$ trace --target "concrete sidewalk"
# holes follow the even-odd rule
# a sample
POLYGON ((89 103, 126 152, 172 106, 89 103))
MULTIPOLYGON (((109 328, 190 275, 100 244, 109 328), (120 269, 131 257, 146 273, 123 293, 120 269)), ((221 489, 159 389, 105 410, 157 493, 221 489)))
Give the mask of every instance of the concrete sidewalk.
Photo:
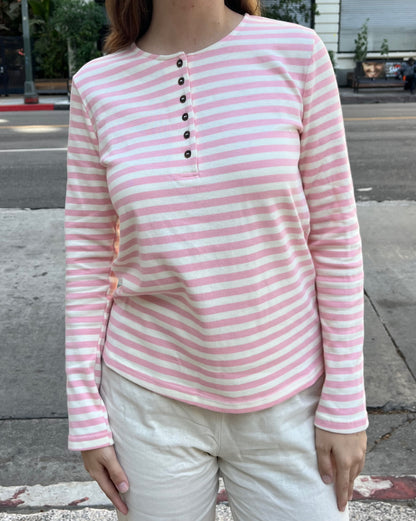
POLYGON ((386 88, 370 88, 372 89, 364 88, 357 93, 355 93, 352 88, 346 87, 340 87, 340 95, 342 104, 389 103, 401 103, 416 102, 416 94, 412 95, 409 91, 405 91, 401 89, 397 88, 390 89, 386 88))
MULTIPOLYGON (((0 401, 2 405, 0 487, 0 521, 79 520, 115 520, 114 511, 84 470, 78 453, 70 453, 66 448, 67 424, 63 383, 63 308, 64 282, 63 209, 42 210, 1 209, 0 224, 3 247, 0 251, 0 273, 3 283, 0 287, 0 295, 5 303, 0 319, 3 370, 0 381, 0 401), (39 348, 33 349, 33 338, 39 348)), ((366 318, 365 364, 368 405, 370 416, 368 452, 363 475, 356 483, 351 512, 351 521, 416 520, 416 478, 416 267, 416 202, 408 201, 358 202, 358 211, 363 241, 365 266, 366 318)), ((232 520, 224 492, 220 490, 217 521, 232 520)))
MULTIPOLYGON (((410 92, 397 89, 376 88, 374 89, 363 89, 356 94, 351 87, 340 87, 340 93, 341 101, 343 104, 382 103, 399 103, 416 102, 416 95, 411 95, 410 92)), ((67 96, 57 95, 39 95, 39 103, 33 105, 24 103, 23 95, 11 95, 8 97, 0 96, 0 112, 9 111, 25 111, 48 110, 69 110, 69 100, 67 96)))

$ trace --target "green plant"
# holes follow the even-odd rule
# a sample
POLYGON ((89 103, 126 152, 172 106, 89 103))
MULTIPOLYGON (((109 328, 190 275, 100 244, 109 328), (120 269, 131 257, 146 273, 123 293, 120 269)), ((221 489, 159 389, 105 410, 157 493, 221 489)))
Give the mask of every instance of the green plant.
POLYGON ((67 42, 51 25, 47 25, 42 32, 34 37, 33 54, 36 66, 36 76, 39 78, 68 78, 68 61, 67 42))
MULTIPOLYGON (((262 15, 266 17, 294 23, 299 23, 300 19, 310 22, 311 12, 310 5, 302 0, 278 0, 269 7, 262 7, 262 15)), ((315 2, 313 4, 314 14, 319 15, 315 2)))
POLYGON ((54 0, 28 0, 32 15, 30 20, 31 30, 34 42, 33 49, 33 54, 36 67, 36 77, 41 78, 60 78, 68 76, 67 40, 56 30, 54 19, 54 14, 56 5, 54 0))
POLYGON ((369 19, 368 17, 361 27, 357 35, 357 37, 354 41, 355 45, 355 52, 354 56, 355 60, 361 62, 366 60, 368 49, 368 25, 369 19))
POLYGON ((22 21, 21 12, 21 4, 19 0, 0 0, 0 35, 11 36, 19 36, 22 34, 21 19, 22 21))
MULTIPOLYGON (((51 17, 52 13, 53 5, 51 0, 27 0, 30 7, 35 20, 41 23, 47 23, 51 17)), ((33 18, 32 21, 33 23, 33 18)))
POLYGON ((384 56, 388 56, 389 52, 389 48, 388 41, 386 38, 384 38, 381 45, 381 55, 384 56))
POLYGON ((82 0, 57 0, 56 10, 54 14, 54 26, 63 37, 67 39, 71 53, 70 64, 71 76, 87 62, 102 55, 97 46, 97 41, 99 40, 102 29, 107 23, 105 12, 103 7, 94 2, 85 2, 82 0))

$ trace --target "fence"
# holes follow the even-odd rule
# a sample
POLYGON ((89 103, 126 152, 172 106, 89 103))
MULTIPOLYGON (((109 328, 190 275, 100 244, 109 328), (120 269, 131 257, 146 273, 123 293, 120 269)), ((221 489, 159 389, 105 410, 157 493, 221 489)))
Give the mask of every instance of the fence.
POLYGON ((25 73, 25 67, 23 47, 23 41, 22 37, 16 36, 17 37, 0 36, 0 63, 5 64, 8 71, 8 85, 10 93, 23 93, 24 89, 25 73))

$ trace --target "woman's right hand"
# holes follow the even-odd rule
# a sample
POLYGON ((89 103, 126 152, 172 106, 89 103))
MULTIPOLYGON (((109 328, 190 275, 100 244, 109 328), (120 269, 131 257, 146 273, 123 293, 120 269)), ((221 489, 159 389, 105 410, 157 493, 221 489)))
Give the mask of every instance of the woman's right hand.
POLYGON ((129 509, 120 496, 120 492, 123 493, 127 491, 129 487, 127 477, 119 463, 113 446, 83 451, 81 453, 85 468, 118 510, 126 515, 129 509))

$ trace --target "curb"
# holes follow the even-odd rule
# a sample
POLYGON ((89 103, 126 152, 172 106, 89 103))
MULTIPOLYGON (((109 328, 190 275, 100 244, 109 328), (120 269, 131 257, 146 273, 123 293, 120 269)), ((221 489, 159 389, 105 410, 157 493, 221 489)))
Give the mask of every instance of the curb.
MULTIPOLYGON (((86 507, 95 508, 112 508, 111 503, 94 481, 89 482, 79 482, 61 483, 45 486, 41 485, 0 487, 0 512, 4 511, 16 513, 20 511, 29 509, 72 508, 86 507)), ((416 499, 416 475, 409 476, 359 476, 355 482, 353 500, 400 501, 412 501, 416 499)), ((228 497, 221 478, 217 500, 218 504, 228 502, 228 497)))
POLYGON ((372 104, 395 103, 401 103, 405 104, 410 103, 416 103, 416 96, 411 97, 410 96, 397 96, 397 97, 370 95, 357 95, 357 97, 351 94, 343 95, 342 93, 340 96, 342 106, 343 105, 352 104, 372 104))
POLYGON ((41 111, 62 110, 69 110, 69 104, 63 103, 57 103, 53 104, 49 103, 40 103, 38 104, 28 105, 22 104, 8 104, 0 105, 0 112, 28 111, 41 111))

